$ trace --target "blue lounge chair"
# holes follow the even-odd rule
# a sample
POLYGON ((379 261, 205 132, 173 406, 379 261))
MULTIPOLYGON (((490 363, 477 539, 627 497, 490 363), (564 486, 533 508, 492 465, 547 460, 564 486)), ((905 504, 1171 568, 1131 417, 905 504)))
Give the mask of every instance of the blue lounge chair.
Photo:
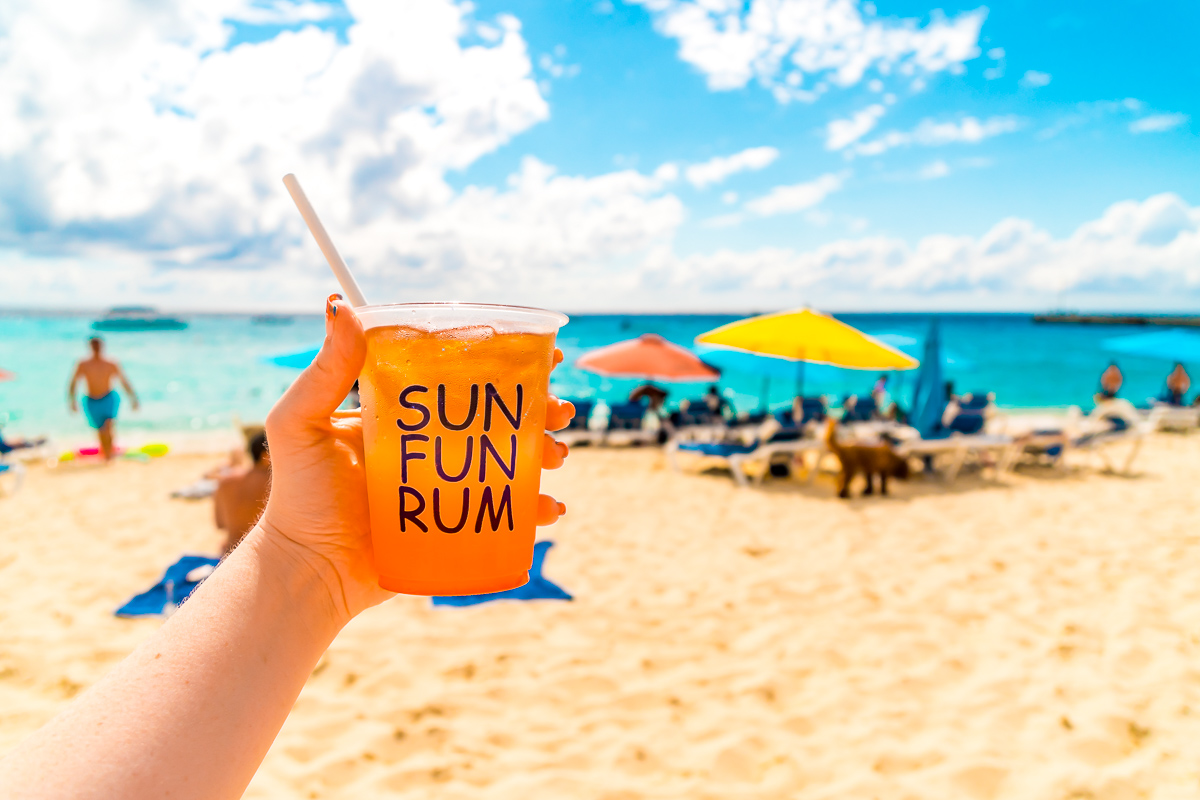
POLYGON ((609 444, 641 444, 656 442, 659 431, 647 429, 644 424, 648 406, 638 402, 610 403, 609 410, 609 419, 604 435, 604 443, 609 444))
POLYGON ((680 404, 680 410, 674 415, 673 420, 677 427, 725 425, 725 420, 721 414, 712 412, 703 398, 689 400, 680 404))
POLYGON ((603 433, 590 427, 591 420, 597 404, 594 399, 586 399, 564 398, 569 400, 575 408, 575 414, 567 428, 553 433, 554 438, 565 443, 569 446, 597 443, 603 439, 603 433))
POLYGON ((867 422, 875 418, 878 410, 874 398, 867 396, 859 396, 850 395, 843 399, 843 406, 845 410, 841 422, 867 422))
POLYGON ((565 430, 587 430, 590 419, 596 404, 594 400, 588 399, 574 399, 572 398, 567 400, 571 402, 575 409, 575 415, 570 422, 565 430))
POLYGON ((23 465, 19 463, 0 463, 0 496, 6 496, 14 494, 21 488, 25 474, 25 469, 23 465))

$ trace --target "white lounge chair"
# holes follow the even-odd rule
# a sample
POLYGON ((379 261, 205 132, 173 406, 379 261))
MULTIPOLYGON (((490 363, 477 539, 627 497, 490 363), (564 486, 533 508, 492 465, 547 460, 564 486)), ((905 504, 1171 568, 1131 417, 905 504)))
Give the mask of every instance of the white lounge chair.
MULTIPOLYGON (((667 443, 666 451, 669 462, 676 471, 681 471, 680 453, 703 464, 718 464, 728 468, 739 486, 762 483, 770 469, 770 465, 784 457, 789 461, 813 451, 817 454, 817 464, 826 449, 823 441, 812 436, 799 439, 783 441, 765 441, 757 440, 747 444, 736 442, 698 442, 682 441, 674 438, 667 443)), ((816 472, 816 465, 808 473, 810 483, 816 472)))
POLYGON ((25 466, 19 462, 0 463, 0 496, 9 496, 14 494, 22 487, 26 472, 25 466))
POLYGON ((1065 425, 1058 429, 1046 429, 1034 431, 1018 438, 1023 454, 1051 455, 1059 466, 1064 468, 1068 451, 1077 450, 1096 454, 1109 471, 1129 474, 1146 435, 1156 428, 1158 421, 1153 412, 1149 417, 1142 417, 1128 400, 1114 399, 1099 403, 1087 417, 1081 417, 1079 407, 1072 407, 1065 425), (1111 450, 1113 445, 1129 445, 1119 471, 1115 469, 1111 450))
POLYGON ((1163 431, 1182 431, 1193 430, 1200 427, 1200 406, 1178 406, 1156 401, 1152 405, 1147 419, 1153 422, 1153 429, 1163 431))
POLYGON ((954 434, 945 438, 927 439, 918 438, 901 441, 896 447, 897 454, 907 458, 947 457, 945 476, 948 482, 953 482, 969 456, 990 453, 995 455, 995 467, 997 475, 1003 474, 1011 468, 1020 452, 1021 444, 1009 435, 980 433, 975 434, 954 434))

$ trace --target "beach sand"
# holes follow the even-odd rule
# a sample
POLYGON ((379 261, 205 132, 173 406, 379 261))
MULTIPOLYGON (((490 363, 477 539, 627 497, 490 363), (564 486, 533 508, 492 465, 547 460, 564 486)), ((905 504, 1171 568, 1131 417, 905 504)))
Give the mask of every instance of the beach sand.
MULTIPOLYGON (((341 634, 315 671, 246 796, 252 798, 871 798, 1190 798, 1200 795, 1200 531, 1196 531, 1200 437, 1156 436, 1147 443, 1132 479, 1081 468, 1064 476, 1049 470, 1027 470, 997 484, 967 474, 952 486, 921 480, 895 485, 893 497, 837 501, 826 477, 811 488, 784 480, 760 489, 736 489, 726 474, 674 474, 655 450, 579 450, 544 485, 570 506, 564 521, 541 532, 555 541, 544 571, 577 600, 432 609, 427 599, 398 598, 359 617, 341 634)), ((20 494, 0 501, 0 751, 12 746, 98 678, 161 623, 115 619, 110 613, 127 597, 150 586, 180 553, 216 550, 209 502, 171 501, 166 495, 216 461, 214 457, 180 456, 101 469, 34 469, 20 494)))

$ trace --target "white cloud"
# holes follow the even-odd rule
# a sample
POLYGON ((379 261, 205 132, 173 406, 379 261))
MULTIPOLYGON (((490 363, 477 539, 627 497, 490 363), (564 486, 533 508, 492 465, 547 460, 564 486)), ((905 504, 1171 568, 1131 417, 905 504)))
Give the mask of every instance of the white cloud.
POLYGON ((921 179, 926 180, 938 179, 949 175, 951 170, 948 164, 943 160, 938 159, 922 167, 918 174, 921 179))
POLYGON ((505 189, 452 189, 444 179, 548 116, 518 23, 509 16, 496 17, 483 46, 466 46, 461 39, 477 27, 463 3, 347 0, 351 23, 344 40, 312 26, 229 48, 227 19, 310 19, 317 15, 306 5, 261 5, 245 0, 195 0, 151 8, 138 0, 116 0, 101 7, 81 0, 68 9, 30 1, 6 4, 0 42, 0 250, 7 301, 96 305, 135 299, 208 307, 300 305, 330 284, 321 260, 279 180, 287 171, 297 172, 347 258, 375 297, 467 295, 519 299, 547 272, 607 264, 667 243, 684 216, 681 203, 662 188, 680 174, 677 165, 663 165, 651 177, 629 169, 591 178, 560 176, 536 160, 527 160, 505 189), (38 265, 39 280, 28 280, 29 265, 38 265))
MULTIPOLYGON (((447 170, 464 167, 549 115, 531 75, 531 65, 515 18, 501 17, 502 38, 493 46, 462 46, 468 21, 462 8, 446 0, 398 4, 377 0, 352 0, 346 5, 354 20, 343 45, 334 34, 311 27, 225 50, 230 31, 222 20, 256 14, 254 4, 240 0, 192 0, 147 11, 144 2, 118 0, 103 6, 80 1, 69 11, 33 1, 9 8, 0 69, 0 117, 11 121, 0 128, 0 158, 22 165, 0 190, 0 243, 15 241, 18 215, 39 235, 21 237, 22 246, 71 247, 127 244, 169 262, 199 257, 259 260, 277 257, 302 242, 302 231, 279 186, 279 175, 296 170, 333 229, 348 233, 383 218, 401 224, 449 201, 453 193, 442 177, 447 170)), ((349 234, 343 246, 355 255, 357 237, 349 234)))
POLYGON ((663 258, 648 265, 643 281, 648 285, 720 293, 725 297, 769 299, 774 306, 784 306, 800 298, 820 304, 891 305, 901 296, 924 298, 926 303, 941 295, 972 299, 976 308, 989 297, 1051 298, 1062 291, 1106 293, 1120 297, 1137 290, 1161 296, 1168 291, 1200 296, 1200 207, 1192 207, 1174 194, 1160 194, 1143 201, 1123 201, 1110 206, 1100 218, 1083 224, 1067 238, 1057 239, 1025 219, 1003 219, 981 236, 929 235, 912 244, 900 239, 877 237, 839 240, 803 253, 783 248, 766 248, 745 252, 726 250, 677 258, 663 258))
POLYGON ((747 210, 760 216, 769 216, 806 210, 814 207, 820 203, 830 194, 840 189, 845 179, 844 175, 829 173, 808 182, 792 185, 775 187, 766 195, 746 203, 747 210))
POLYGON ((746 149, 726 157, 717 157, 705 162, 689 166, 685 171, 685 176, 692 185, 699 189, 722 182, 732 175, 740 172, 760 170, 768 166, 778 158, 779 152, 775 147, 763 146, 746 149))
POLYGON ((739 199, 739 193, 732 191, 727 191, 721 194, 721 201, 727 205, 732 205, 737 203, 739 199))
POLYGON ((1032 70, 1025 72, 1019 83, 1024 87, 1033 88, 1043 87, 1049 84, 1053 77, 1048 73, 1032 70))
POLYGON ((860 143, 847 150, 847 156, 857 155, 876 156, 896 147, 915 145, 938 146, 954 143, 977 143, 987 138, 1017 130, 1021 127, 1021 120, 1013 116, 999 116, 981 120, 972 116, 966 116, 957 121, 939 122, 929 118, 922 120, 912 131, 890 131, 871 141, 860 143))
POLYGON ((253 25, 294 25, 298 23, 324 21, 336 15, 336 8, 330 4, 310 2, 287 2, 287 0, 276 0, 272 3, 245 5, 235 9, 229 18, 253 25))
POLYGON ((744 216, 740 213, 732 213, 711 217, 702 221, 701 226, 708 228, 717 229, 734 227, 741 224, 744 220, 744 216))
POLYGON ((1051 138, 1071 128, 1081 126, 1104 119, 1112 115, 1123 115, 1142 112, 1146 104, 1135 98, 1126 98, 1122 100, 1083 102, 1076 104, 1074 111, 1059 118, 1052 125, 1038 132, 1038 138, 1044 139, 1051 138))
POLYGON ((858 84, 869 71, 884 76, 962 70, 962 63, 977 56, 979 32, 987 11, 983 8, 948 18, 935 10, 924 28, 914 19, 880 19, 864 14, 855 0, 631 0, 646 7, 654 17, 657 31, 679 41, 679 57, 703 73, 711 90, 743 88, 752 78, 771 89, 778 101, 812 100, 830 85, 844 87, 858 84), (805 79, 815 79, 812 88, 805 88, 805 79))
POLYGON ((1147 116, 1132 122, 1128 127, 1131 132, 1137 134, 1151 132, 1164 132, 1175 128, 1186 123, 1190 117, 1181 113, 1166 113, 1147 116))
POLYGON ((874 104, 855 113, 848 119, 834 120, 827 124, 826 135, 826 149, 835 151, 840 150, 860 139, 872 130, 885 112, 885 107, 880 104, 874 104))
POLYGON ((1000 47, 996 47, 987 50, 987 56, 998 63, 984 70, 983 75, 986 80, 995 80, 1004 76, 1005 72, 1005 50, 1000 47))

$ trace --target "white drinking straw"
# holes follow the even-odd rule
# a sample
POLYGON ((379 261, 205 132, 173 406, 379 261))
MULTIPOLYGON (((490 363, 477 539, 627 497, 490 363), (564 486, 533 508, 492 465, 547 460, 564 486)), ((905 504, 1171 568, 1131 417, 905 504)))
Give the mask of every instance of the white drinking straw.
POLYGON ((340 255, 294 174, 288 173, 282 180, 348 299, 353 307, 362 307, 368 304, 350 270, 340 255))

